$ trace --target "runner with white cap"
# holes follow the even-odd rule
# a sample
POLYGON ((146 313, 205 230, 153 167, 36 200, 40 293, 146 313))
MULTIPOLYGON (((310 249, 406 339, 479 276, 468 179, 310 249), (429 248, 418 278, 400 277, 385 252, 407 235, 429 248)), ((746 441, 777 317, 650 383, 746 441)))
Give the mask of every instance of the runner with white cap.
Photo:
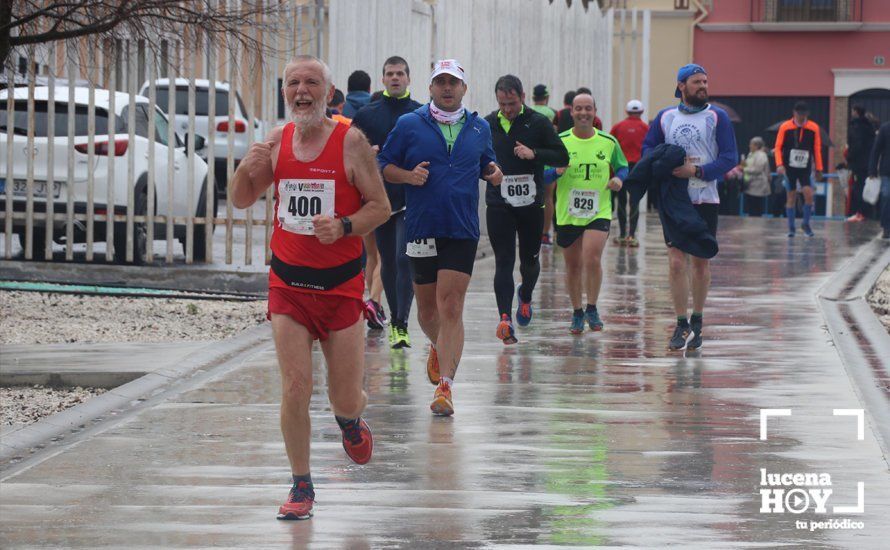
MULTIPOLYGON (((609 133, 617 139, 631 171, 640 158, 643 141, 648 131, 648 124, 641 118, 645 107, 640 100, 632 99, 626 105, 627 118, 615 124, 609 133)), ((617 198, 617 214, 619 222, 620 235, 616 238, 615 243, 622 246, 639 247, 639 242, 635 237, 639 215, 639 205, 635 201, 630 205, 629 220, 627 215, 628 191, 623 188, 616 192, 617 198)))
POLYGON ((464 301, 472 272, 479 236, 478 202, 480 177, 496 186, 500 184, 503 176, 495 160, 489 124, 476 113, 466 109, 462 103, 467 87, 464 68, 454 58, 435 62, 429 85, 431 101, 413 112, 400 117, 378 157, 384 177, 389 183, 406 184, 406 215, 407 251, 412 263, 419 323, 431 342, 427 366, 428 379, 438 386, 430 408, 434 414, 447 416, 454 413, 451 394, 453 381, 462 353, 464 341, 463 313, 464 301))

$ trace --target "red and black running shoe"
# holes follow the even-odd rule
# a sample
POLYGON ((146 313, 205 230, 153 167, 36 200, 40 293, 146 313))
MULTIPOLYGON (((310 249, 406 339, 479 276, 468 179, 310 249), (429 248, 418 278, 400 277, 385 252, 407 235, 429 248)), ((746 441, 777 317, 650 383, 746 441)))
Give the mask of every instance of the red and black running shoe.
POLYGON ((343 447, 349 458, 358 464, 366 464, 371 458, 373 450, 373 438, 371 430, 365 420, 360 417, 349 423, 345 428, 341 427, 343 447))
POLYGON ((313 517, 314 491, 309 483, 302 481, 294 484, 290 491, 287 501, 279 508, 277 519, 282 520, 303 520, 313 517))

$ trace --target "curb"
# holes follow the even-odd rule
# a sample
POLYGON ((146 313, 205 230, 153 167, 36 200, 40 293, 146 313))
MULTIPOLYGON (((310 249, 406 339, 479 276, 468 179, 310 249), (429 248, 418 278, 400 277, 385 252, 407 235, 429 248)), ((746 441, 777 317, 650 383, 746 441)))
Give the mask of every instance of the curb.
POLYGON ((816 294, 828 329, 839 355, 870 420, 870 425, 882 450, 885 461, 890 465, 890 336, 866 301, 866 297, 880 275, 890 263, 890 248, 879 239, 875 239, 861 248, 852 259, 841 267, 816 294))
POLYGON ((107 286, 127 288, 148 288, 165 290, 266 295, 268 290, 268 267, 258 271, 237 270, 223 270, 215 266, 194 265, 190 266, 131 266, 101 263, 39 262, 4 260, 0 262, 4 279, 19 281, 107 286))
POLYGON ((112 418, 121 419, 146 401, 157 398, 186 384, 191 380, 219 365, 224 364, 269 342, 271 331, 268 322, 244 331, 225 341, 215 341, 189 354, 175 367, 154 372, 145 375, 76 406, 4 435, 0 444, 0 474, 5 479, 41 460, 42 451, 58 451, 60 447, 73 444, 83 435, 101 429, 102 424, 112 418))

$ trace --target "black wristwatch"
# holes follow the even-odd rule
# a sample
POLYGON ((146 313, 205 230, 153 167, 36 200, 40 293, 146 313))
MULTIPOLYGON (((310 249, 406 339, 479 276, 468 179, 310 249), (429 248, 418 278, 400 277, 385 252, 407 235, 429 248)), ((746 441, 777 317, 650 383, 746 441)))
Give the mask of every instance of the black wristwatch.
POLYGON ((341 217, 340 219, 343 226, 344 234, 344 235, 348 235, 352 233, 352 224, 351 220, 347 217, 341 217))
POLYGON ((696 166, 695 169, 695 177, 699 179, 703 179, 703 170, 701 166, 696 166))

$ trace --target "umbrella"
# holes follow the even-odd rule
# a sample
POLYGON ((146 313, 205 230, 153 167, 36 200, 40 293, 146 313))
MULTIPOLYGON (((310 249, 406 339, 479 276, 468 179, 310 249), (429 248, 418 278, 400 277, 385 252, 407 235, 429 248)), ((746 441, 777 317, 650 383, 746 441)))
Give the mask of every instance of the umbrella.
POLYGON ((715 106, 720 108, 726 112, 731 122, 736 123, 742 122, 741 118, 735 110, 731 107, 723 103, 711 101, 709 105, 715 106))
MULTIPOLYGON (((834 146, 825 127, 820 125, 820 134, 823 146, 832 147, 834 146)), ((766 128, 765 132, 777 133, 779 128, 786 120, 782 120, 766 128)))

